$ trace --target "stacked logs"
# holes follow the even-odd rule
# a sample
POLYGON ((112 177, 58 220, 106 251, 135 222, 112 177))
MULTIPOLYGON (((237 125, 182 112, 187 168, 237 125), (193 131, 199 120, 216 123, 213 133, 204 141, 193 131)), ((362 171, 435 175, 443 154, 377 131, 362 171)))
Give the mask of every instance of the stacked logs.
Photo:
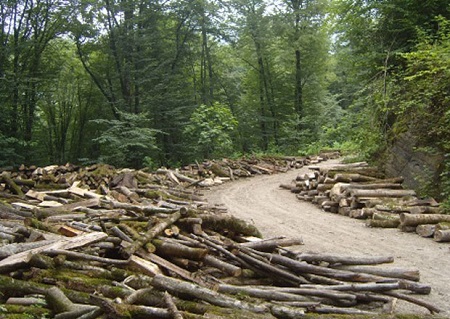
MULTIPOLYGON (((95 188, 88 187, 86 168, 78 168, 82 176, 65 188, 45 189, 17 183, 20 178, 10 176, 12 183, 2 181, 0 212, 0 313, 2 318, 15 318, 19 314, 32 318, 201 318, 211 316, 218 318, 297 318, 309 313, 373 314, 392 311, 397 299, 405 300, 426 308, 433 313, 440 310, 411 294, 430 294, 431 287, 419 282, 419 272, 415 269, 382 266, 393 261, 393 257, 373 256, 341 256, 321 254, 294 253, 288 247, 301 244, 301 239, 281 237, 262 239, 256 228, 227 214, 221 209, 209 206, 198 191, 202 178, 192 181, 193 177, 179 171, 162 169, 153 174, 142 171, 116 170, 108 167, 109 178, 99 173, 103 182, 95 188), (11 188, 14 184, 21 189, 22 195, 11 188)), ((38 179, 34 185, 43 185, 38 179)), ((70 180, 67 174, 65 184, 70 180)))
MULTIPOLYGON (((129 169, 117 170, 111 165, 99 164, 83 167, 71 164, 61 165, 52 165, 44 167, 26 166, 22 165, 14 171, 12 167, 0 168, 0 183, 4 183, 10 192, 20 196, 30 188, 45 189, 66 189, 76 181, 91 189, 96 189, 104 185, 116 184, 118 179, 128 172, 133 172, 138 180, 148 178, 150 174, 153 181, 163 183, 170 186, 174 186, 186 183, 194 183, 190 186, 210 186, 221 183, 225 180, 258 175, 285 172, 292 168, 297 168, 316 162, 316 157, 266 157, 260 158, 252 157, 238 160, 222 159, 189 165, 174 170, 163 168, 151 173, 146 169, 135 172, 129 169), (166 178, 160 178, 166 174, 166 178)), ((331 156, 335 153, 324 153, 324 156, 331 156)))
POLYGON ((318 205, 325 211, 359 219, 366 219, 367 227, 397 228, 406 232, 415 232, 424 237, 432 237, 439 242, 450 242, 450 218, 434 199, 419 199, 415 191, 403 187, 401 177, 393 178, 387 178, 375 168, 370 166, 365 162, 348 164, 341 164, 331 167, 320 167, 310 166, 311 172, 298 176, 293 184, 281 185, 282 188, 288 189, 297 194, 299 199, 313 202, 318 205))

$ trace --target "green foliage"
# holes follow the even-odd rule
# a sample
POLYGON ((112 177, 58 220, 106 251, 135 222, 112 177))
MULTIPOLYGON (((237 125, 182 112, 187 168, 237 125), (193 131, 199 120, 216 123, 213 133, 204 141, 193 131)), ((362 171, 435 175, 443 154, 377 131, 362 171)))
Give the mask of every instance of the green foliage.
POLYGON ((450 21, 440 17, 435 20, 439 25, 439 32, 435 35, 428 35, 423 31, 415 50, 401 55, 405 62, 405 68, 396 75, 399 84, 393 94, 390 110, 397 116, 396 130, 400 131, 406 128, 414 133, 418 138, 423 151, 427 148, 428 152, 444 154, 444 163, 442 164, 440 178, 441 194, 448 206, 450 202, 450 178, 449 174, 450 162, 450 118, 450 21))
POLYGON ((94 120, 92 121, 104 129, 99 137, 93 140, 100 145, 102 155, 98 161, 114 165, 120 167, 133 167, 137 168, 142 167, 144 159, 151 155, 156 150, 155 141, 155 134, 159 132, 149 127, 150 122, 145 116, 145 114, 139 114, 121 113, 121 120, 108 120, 104 119, 94 120))
POLYGON ((190 120, 185 129, 184 132, 193 145, 193 157, 208 158, 216 158, 222 156, 230 156, 233 152, 233 135, 235 132, 238 124, 228 107, 217 102, 210 106, 202 105, 198 106, 191 116, 190 120))
POLYGON ((446 153, 445 156, 445 160, 442 171, 440 175, 441 181, 441 196, 443 199, 443 206, 448 210, 446 211, 450 211, 450 153, 446 153))
POLYGON ((17 138, 11 137, 5 137, 0 131, 0 167, 4 166, 15 165, 19 165, 23 162, 24 158, 20 154, 20 148, 22 144, 17 138))

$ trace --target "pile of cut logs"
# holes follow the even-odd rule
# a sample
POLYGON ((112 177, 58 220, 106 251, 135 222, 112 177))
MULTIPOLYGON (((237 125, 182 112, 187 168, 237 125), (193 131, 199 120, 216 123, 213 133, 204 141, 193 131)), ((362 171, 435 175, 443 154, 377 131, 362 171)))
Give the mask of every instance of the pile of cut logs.
POLYGON ((282 188, 288 189, 297 194, 298 199, 309 201, 321 206, 324 211, 336 213, 358 219, 367 219, 366 225, 370 227, 397 228, 406 232, 415 232, 424 237, 430 237, 439 242, 450 242, 450 216, 433 198, 423 199, 418 198, 416 192, 402 186, 403 181, 402 177, 394 178, 387 178, 375 168, 364 162, 350 164, 340 164, 330 167, 324 167, 310 166, 311 172, 298 176, 292 184, 281 185, 282 188))
POLYGON ((211 171, 214 164, 235 177, 240 169, 256 174, 282 171, 286 168, 317 160, 284 159, 275 161, 215 162, 189 166, 181 170, 160 169, 154 173, 132 170, 117 170, 110 166, 98 165, 83 168, 69 165, 1 172, 0 184, 0 318, 17 318, 18 313, 27 318, 205 318, 299 318, 309 313, 370 314, 393 311, 397 299, 401 299, 424 307, 433 313, 440 312, 436 307, 413 295, 430 293, 431 286, 419 283, 419 272, 415 269, 381 266, 394 260, 389 256, 345 256, 322 254, 294 253, 289 247, 302 244, 302 239, 281 237, 262 239, 256 227, 230 216, 220 207, 212 207, 203 200, 199 189, 208 177, 217 183, 224 181, 211 171))

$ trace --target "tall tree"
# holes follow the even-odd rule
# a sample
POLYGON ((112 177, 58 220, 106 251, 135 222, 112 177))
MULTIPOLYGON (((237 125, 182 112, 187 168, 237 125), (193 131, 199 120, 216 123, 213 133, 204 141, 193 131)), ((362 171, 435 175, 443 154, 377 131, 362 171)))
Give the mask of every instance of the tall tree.
POLYGON ((244 50, 252 46, 249 57, 242 56, 250 72, 255 72, 256 76, 255 89, 258 103, 254 106, 258 111, 258 124, 260 131, 260 145, 262 150, 267 151, 273 138, 276 145, 278 142, 278 135, 279 123, 277 116, 273 86, 273 81, 271 71, 272 66, 269 57, 268 44, 271 40, 271 32, 272 22, 266 11, 267 9, 264 1, 258 0, 253 0, 249 1, 243 1, 235 3, 235 7, 240 16, 240 20, 239 18, 241 43, 239 49, 244 50))
MULTIPOLYGON (((43 0, 21 0, 1 2, 2 23, 1 37, 2 41, 2 53, 0 54, 3 79, 0 89, 4 98, 3 109, 4 119, 1 130, 7 134, 22 140, 28 145, 32 140, 33 129, 35 121, 35 114, 40 96, 40 81, 44 78, 51 75, 46 74, 41 62, 43 53, 50 41, 63 31, 65 18, 68 12, 61 1, 43 0)), ((27 157, 32 155, 28 152, 27 157)))

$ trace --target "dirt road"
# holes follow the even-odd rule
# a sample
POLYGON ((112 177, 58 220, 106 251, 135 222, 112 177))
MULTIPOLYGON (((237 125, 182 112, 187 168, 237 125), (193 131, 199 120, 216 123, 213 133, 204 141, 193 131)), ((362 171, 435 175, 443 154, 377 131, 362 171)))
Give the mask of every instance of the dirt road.
MULTIPOLYGON (((432 288, 432 294, 425 296, 418 296, 422 299, 433 303, 444 311, 443 315, 450 318, 450 245, 437 243, 430 239, 426 239, 414 234, 401 232, 396 229, 385 229, 367 228, 363 221, 324 212, 312 204, 297 199, 294 194, 279 188, 280 183, 288 183, 299 174, 307 172, 307 167, 299 170, 292 170, 283 174, 260 176, 225 184, 215 188, 205 195, 211 204, 223 204, 231 214, 254 224, 266 238, 274 236, 302 237, 305 245, 300 247, 300 251, 335 253, 357 255, 387 255, 394 256, 395 260, 393 266, 414 267, 420 270, 422 283, 430 284, 432 288)), ((429 313, 423 308, 401 302, 398 308, 398 312, 429 313)), ((329 165, 334 162, 329 161, 320 165, 329 165)))

